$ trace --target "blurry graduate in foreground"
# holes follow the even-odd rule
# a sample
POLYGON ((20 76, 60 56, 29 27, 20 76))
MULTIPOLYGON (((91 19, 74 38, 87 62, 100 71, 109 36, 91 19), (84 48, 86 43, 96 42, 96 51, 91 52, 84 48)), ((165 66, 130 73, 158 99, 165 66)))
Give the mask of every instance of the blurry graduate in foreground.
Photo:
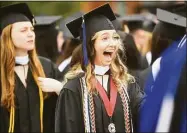
POLYGON ((136 123, 136 116, 138 115, 138 111, 143 99, 143 94, 140 90, 139 86, 134 82, 134 78, 129 74, 127 73, 127 69, 122 62, 118 54, 118 51, 121 47, 121 41, 111 21, 116 19, 108 3, 102 6, 67 24, 67 26, 75 38, 80 36, 82 43, 77 53, 72 57, 73 67, 67 74, 65 77, 65 84, 59 96, 56 110, 55 131, 58 132, 125 132, 132 132, 137 129, 132 125, 136 123))
POLYGON ((186 28, 186 12, 187 8, 185 4, 183 6, 177 9, 172 13, 161 9, 157 9, 157 18, 161 21, 155 28, 154 33, 153 40, 156 39, 155 43, 156 48, 162 48, 159 52, 163 51, 164 47, 164 53, 158 53, 162 55, 160 56, 153 54, 153 59, 157 57, 156 61, 152 64, 152 72, 149 77, 146 86, 145 91, 147 95, 146 101, 141 110, 139 125, 139 131, 142 132, 187 132, 187 126, 186 120, 187 116, 186 111, 186 87, 186 47, 187 43, 186 28))
POLYGON ((40 81, 38 81, 38 77, 48 77, 58 79, 58 69, 54 67, 54 66, 50 60, 43 58, 39 58, 36 53, 35 46, 35 36, 33 24, 34 24, 35 20, 29 8, 26 3, 21 3, 0 8, 0 32, 1 36, 0 41, 0 49, 1 61, 0 59, 1 68, 0 72, 1 74, 0 78, 1 84, 0 88, 1 92, 0 117, 0 133, 9 132, 47 132, 45 131, 54 132, 54 118, 57 95, 52 93, 44 93, 40 83, 40 81))

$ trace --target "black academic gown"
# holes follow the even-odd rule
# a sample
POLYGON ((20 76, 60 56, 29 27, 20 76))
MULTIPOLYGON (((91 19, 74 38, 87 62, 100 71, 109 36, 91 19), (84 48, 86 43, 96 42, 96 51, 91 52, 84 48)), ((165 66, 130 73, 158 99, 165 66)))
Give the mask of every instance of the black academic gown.
POLYGON ((129 71, 135 78, 138 84, 142 90, 143 92, 146 85, 147 81, 147 80, 152 71, 152 67, 150 65, 149 67, 143 70, 135 71, 129 71))
MULTIPOLYGON (((59 96, 57 103, 55 121, 55 132, 85 132, 84 127, 84 123, 82 107, 81 85, 80 84, 79 77, 78 77, 69 81, 63 88, 59 96)), ((96 131, 99 132, 108 132, 108 126, 110 122, 110 120, 107 114, 103 103, 102 100, 99 95, 94 95, 95 118, 96 126, 96 131)), ((136 122, 135 121, 137 118, 138 110, 143 100, 143 98, 144 94, 140 91, 140 89, 137 84, 133 83, 135 84, 130 84, 128 88, 129 96, 131 101, 130 104, 132 110, 132 114, 135 127, 136 126, 136 122)), ((115 108, 114 111, 112 118, 114 124, 115 124, 117 133, 118 132, 125 132, 124 123, 123 109, 121 99, 118 92, 115 108)), ((109 86, 108 84, 108 89, 110 89, 109 86)))
MULTIPOLYGON (((39 132, 41 131, 40 118, 40 105, 39 90, 34 79, 32 75, 31 69, 29 67, 26 83, 27 81, 27 85, 26 89, 17 74, 15 72, 15 101, 16 105, 15 110, 15 121, 14 132, 39 132)), ((53 93, 51 93, 49 97, 44 101, 43 120, 43 131, 46 132, 54 132, 54 121, 55 109, 57 97, 57 95, 53 93)), ((41 57, 40 59, 42 66, 43 66, 46 77, 50 78, 59 79, 60 77, 58 69, 54 66, 50 60, 41 57)), ((0 133, 4 133, 8 132, 9 124, 9 119, 10 115, 9 111, 5 108, 1 106, 0 107, 0 133)))

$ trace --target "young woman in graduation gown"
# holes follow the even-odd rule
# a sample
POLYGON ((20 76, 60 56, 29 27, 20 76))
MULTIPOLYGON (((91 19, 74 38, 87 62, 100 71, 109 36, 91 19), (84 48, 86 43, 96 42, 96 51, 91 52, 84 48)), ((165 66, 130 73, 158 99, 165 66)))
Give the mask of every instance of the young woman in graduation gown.
POLYGON ((121 47, 121 42, 119 36, 116 32, 111 22, 115 17, 108 3, 102 6, 88 13, 81 18, 79 18, 67 24, 67 26, 73 35, 77 38, 82 32, 81 37, 83 42, 78 51, 72 58, 72 69, 66 74, 63 88, 60 93, 57 103, 55 121, 55 131, 58 132, 126 132, 131 132, 135 131, 136 116, 138 115, 138 110, 143 100, 143 94, 131 75, 128 74, 126 66, 124 66, 118 54, 118 51, 121 47), (77 31, 81 29, 81 32, 77 31))
POLYGON ((43 58, 38 58, 35 48, 35 35, 33 25, 33 16, 28 7, 25 3, 22 3, 0 8, 0 16, 1 20, 0 24, 1 28, 0 49, 1 60, 0 61, 1 66, 0 73, 1 73, 0 78, 1 84, 0 88, 1 92, 0 113, 0 133, 9 132, 54 132, 54 122, 55 108, 57 97, 56 93, 46 93, 42 92, 42 88, 38 77, 48 77, 57 79, 59 78, 57 69, 54 66, 50 60, 43 58))

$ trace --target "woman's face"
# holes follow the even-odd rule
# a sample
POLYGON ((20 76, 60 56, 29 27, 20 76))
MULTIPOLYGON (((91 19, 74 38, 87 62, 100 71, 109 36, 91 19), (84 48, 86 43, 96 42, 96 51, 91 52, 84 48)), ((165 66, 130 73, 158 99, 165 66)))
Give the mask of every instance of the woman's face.
POLYGON ((13 24, 11 34, 12 40, 15 47, 17 51, 29 51, 34 49, 35 45, 35 36, 34 29, 31 23, 31 22, 27 21, 29 22, 17 22, 13 24))
POLYGON ((62 46, 64 42, 63 34, 64 33, 60 31, 57 36, 57 44, 58 52, 61 52, 62 46))
POLYGON ((96 37, 95 41, 94 46, 96 53, 96 55, 94 61, 95 65, 105 66, 109 66, 114 58, 115 58, 116 54, 118 49, 121 44, 120 38, 118 34, 117 34, 115 30, 104 30, 96 33, 96 37))

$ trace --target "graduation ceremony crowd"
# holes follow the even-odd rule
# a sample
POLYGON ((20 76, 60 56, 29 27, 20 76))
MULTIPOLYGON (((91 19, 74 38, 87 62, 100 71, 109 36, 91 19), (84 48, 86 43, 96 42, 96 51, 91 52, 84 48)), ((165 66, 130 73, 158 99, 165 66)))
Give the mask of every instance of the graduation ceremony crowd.
POLYGON ((64 18, 58 15, 34 15, 29 7, 26 3, 21 2, 0 7, 0 98, 0 133, 17 132, 58 132, 62 133, 67 132, 108 132, 112 133, 119 132, 127 133, 136 132, 187 132, 187 109, 186 64, 186 52, 187 30, 186 26, 187 2, 183 2, 161 7, 155 7, 155 13, 144 11, 138 14, 121 15, 113 11, 109 3, 106 3, 88 12, 77 12, 64 18))

